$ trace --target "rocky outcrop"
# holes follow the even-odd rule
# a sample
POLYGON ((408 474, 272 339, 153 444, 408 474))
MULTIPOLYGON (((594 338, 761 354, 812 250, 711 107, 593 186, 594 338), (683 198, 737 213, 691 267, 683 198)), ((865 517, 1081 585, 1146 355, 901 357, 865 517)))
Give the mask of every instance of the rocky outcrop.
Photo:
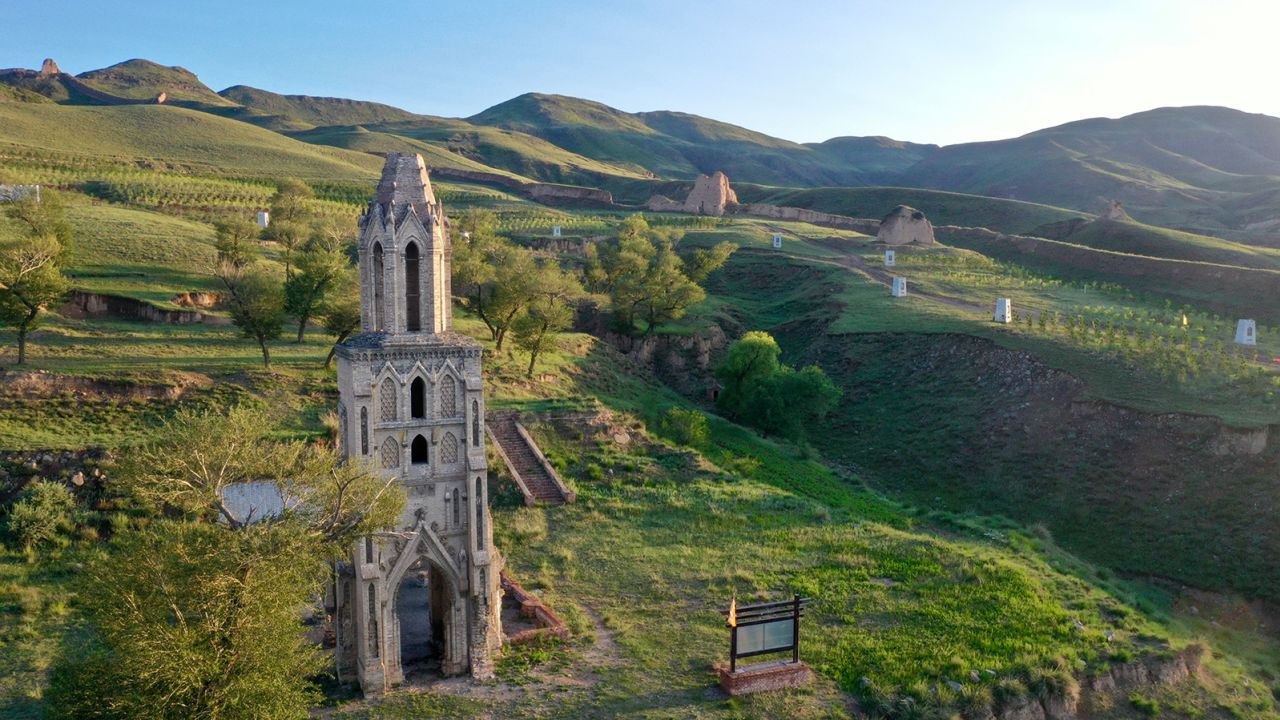
POLYGON ((166 310, 146 302, 131 298, 76 290, 72 292, 68 299, 58 311, 65 316, 77 318, 92 317, 112 317, 124 319, 175 324, 193 324, 197 323, 220 324, 230 324, 228 319, 190 310, 166 310))
POLYGON ((889 245, 905 245, 910 244, 931 245, 936 243, 933 227, 922 211, 900 204, 882 220, 877 235, 877 240, 889 245))
POLYGON ((40 185, 0 185, 0 202, 14 202, 30 196, 34 196, 37 203, 40 199, 40 185))
POLYGON ((1102 213, 1098 215, 1098 220, 1132 222, 1132 219, 1124 209, 1120 201, 1115 200, 1111 200, 1102 213))
POLYGON ((60 74, 61 72, 60 68, 52 58, 47 58, 43 60, 40 72, 40 77, 46 77, 60 74))
POLYGON ((578 204, 587 203, 605 206, 610 206, 614 203, 612 194, 607 191, 594 188, 546 183, 534 183, 524 185, 521 189, 532 199, 539 202, 571 201, 578 204))

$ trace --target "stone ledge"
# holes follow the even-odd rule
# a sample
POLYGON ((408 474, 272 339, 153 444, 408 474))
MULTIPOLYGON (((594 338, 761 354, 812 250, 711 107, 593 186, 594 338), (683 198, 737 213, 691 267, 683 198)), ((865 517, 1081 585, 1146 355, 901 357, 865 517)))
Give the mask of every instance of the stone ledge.
POLYGON ((812 678, 812 671, 805 662, 775 661, 742 667, 731 673, 725 665, 716 665, 721 687, 730 695, 735 696, 805 686, 812 678))

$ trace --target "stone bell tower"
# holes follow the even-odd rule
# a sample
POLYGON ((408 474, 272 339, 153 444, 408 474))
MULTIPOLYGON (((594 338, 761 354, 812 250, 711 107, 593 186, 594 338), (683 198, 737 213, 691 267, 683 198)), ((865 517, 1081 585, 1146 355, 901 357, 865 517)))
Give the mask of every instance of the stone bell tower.
POLYGON ((441 204, 435 199, 421 155, 389 154, 375 196, 360 220, 359 251, 362 332, 336 348, 341 449, 347 460, 367 462, 403 486, 409 501, 396 527, 356 543, 338 576, 331 599, 338 669, 343 678, 355 676, 366 694, 375 694, 403 681, 408 670, 491 677, 494 654, 501 642, 499 573, 502 559, 494 548, 487 499, 481 347, 470 338, 452 333, 449 237, 441 204))

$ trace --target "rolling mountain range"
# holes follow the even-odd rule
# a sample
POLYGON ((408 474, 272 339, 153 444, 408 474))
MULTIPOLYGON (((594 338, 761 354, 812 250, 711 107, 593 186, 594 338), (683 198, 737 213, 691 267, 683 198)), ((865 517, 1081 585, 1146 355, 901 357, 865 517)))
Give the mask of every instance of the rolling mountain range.
POLYGON ((590 100, 534 93, 524 94, 464 119, 416 114, 384 104, 355 100, 279 94, 238 84, 216 93, 186 69, 133 60, 72 76, 49 64, 42 70, 0 70, 0 101, 9 105, 8 114, 52 112, 37 105, 154 105, 162 92, 165 103, 245 123, 307 143, 373 154, 409 150, 424 153, 433 165, 546 181, 602 187, 621 181, 686 179, 721 169, 735 181, 784 188, 895 186, 951 191, 1036 202, 1087 212, 1097 211, 1107 200, 1120 200, 1139 221, 1242 241, 1272 244, 1280 229, 1280 119, 1219 107, 1161 108, 1117 119, 1089 118, 1006 140, 945 146, 905 142, 883 137, 837 137, 821 143, 795 143, 696 115, 667 111, 628 113, 590 100))

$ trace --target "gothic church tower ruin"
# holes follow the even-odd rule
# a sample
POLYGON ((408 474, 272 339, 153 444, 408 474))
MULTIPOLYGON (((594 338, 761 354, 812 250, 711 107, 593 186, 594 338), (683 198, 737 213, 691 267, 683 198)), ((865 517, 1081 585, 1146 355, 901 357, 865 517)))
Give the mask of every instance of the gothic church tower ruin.
POLYGON ((481 348, 472 339, 452 333, 449 238, 442 206, 436 201, 421 155, 389 154, 374 199, 360 219, 359 254, 362 330, 337 348, 341 448, 347 460, 369 462, 403 486, 409 500, 396 528, 358 542, 338 575, 332 599, 339 672, 345 677, 356 676, 365 694, 375 694, 403 681, 407 671, 422 668, 448 675, 492 676, 493 657, 501 642, 499 573, 502 560, 494 548, 487 500, 481 348))

